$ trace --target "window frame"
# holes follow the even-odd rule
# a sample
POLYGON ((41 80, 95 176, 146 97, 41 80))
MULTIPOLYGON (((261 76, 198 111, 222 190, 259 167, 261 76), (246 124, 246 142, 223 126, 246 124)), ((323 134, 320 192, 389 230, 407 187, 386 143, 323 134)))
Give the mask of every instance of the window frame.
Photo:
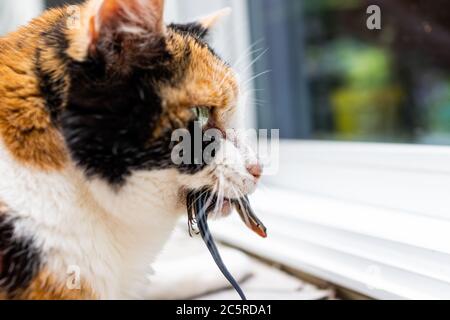
POLYGON ((336 198, 351 202, 403 211, 412 214, 432 217, 450 221, 450 212, 445 208, 450 208, 450 197, 446 197, 446 190, 450 190, 450 147, 444 146, 374 143, 341 142, 325 141, 283 140, 280 147, 280 169, 277 175, 267 178, 267 182, 272 185, 305 193, 315 194, 330 198, 336 198))

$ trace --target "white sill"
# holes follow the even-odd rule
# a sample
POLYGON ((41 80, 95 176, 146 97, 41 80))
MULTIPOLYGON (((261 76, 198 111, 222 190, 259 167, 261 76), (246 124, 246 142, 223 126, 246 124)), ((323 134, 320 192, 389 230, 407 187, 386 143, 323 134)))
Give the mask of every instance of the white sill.
POLYGON ((403 212, 350 203, 333 199, 280 189, 270 189, 256 194, 251 198, 255 210, 268 227, 269 239, 259 239, 245 228, 236 216, 227 223, 216 223, 213 229, 216 238, 297 270, 302 271, 377 299, 450 299, 450 221, 403 212))

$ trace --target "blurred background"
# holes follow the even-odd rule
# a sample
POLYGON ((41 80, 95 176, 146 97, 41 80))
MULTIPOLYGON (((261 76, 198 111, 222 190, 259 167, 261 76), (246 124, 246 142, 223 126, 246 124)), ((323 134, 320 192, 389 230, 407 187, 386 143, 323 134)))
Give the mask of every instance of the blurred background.
POLYGON ((449 48, 450 12, 445 1, 395 0, 376 1, 354 0, 335 1, 331 0, 298 1, 250 0, 249 4, 252 40, 262 40, 261 46, 270 48, 267 54, 256 64, 256 71, 271 70, 270 77, 262 77, 256 80, 256 87, 265 89, 257 92, 258 99, 265 101, 258 114, 258 123, 263 127, 283 128, 281 134, 283 138, 360 141, 450 144, 450 73, 449 48), (381 9, 381 30, 369 30, 365 27, 368 15, 363 14, 368 7, 376 3, 381 9))
MULTIPOLYGON (((188 21, 226 6, 232 7, 233 15, 213 33, 213 47, 237 69, 246 85, 243 102, 246 126, 255 128, 280 129, 281 139, 279 172, 265 179, 260 191, 252 199, 255 207, 269 226, 270 238, 263 241, 250 236, 237 221, 216 229, 217 236, 224 242, 265 260, 295 276, 316 284, 317 288, 332 288, 340 297, 401 298, 450 298, 450 109, 450 8, 446 0, 272 0, 167 0, 167 21, 188 21), (371 30, 367 27, 369 5, 377 5, 380 9, 381 29, 371 30)), ((47 7, 81 1, 1 0, 0 5, 0 33, 6 33, 47 7)))

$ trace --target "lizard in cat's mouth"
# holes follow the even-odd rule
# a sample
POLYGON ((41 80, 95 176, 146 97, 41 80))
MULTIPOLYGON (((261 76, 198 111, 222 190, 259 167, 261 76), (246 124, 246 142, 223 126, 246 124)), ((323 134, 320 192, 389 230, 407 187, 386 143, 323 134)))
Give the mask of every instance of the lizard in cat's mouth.
POLYGON ((258 217, 257 217, 250 204, 249 198, 245 196, 239 199, 230 199, 226 198, 220 199, 208 189, 204 189, 202 190, 192 191, 188 193, 186 202, 190 229, 192 231, 194 225, 196 224, 197 212, 195 212, 195 202, 202 197, 204 200, 202 206, 206 208, 208 216, 217 215, 223 216, 231 214, 234 208, 236 210, 242 220, 248 228, 263 238, 267 238, 267 229, 258 217))
POLYGON ((233 207, 237 210, 241 218, 248 227, 262 237, 267 237, 267 233, 265 227, 252 210, 248 197, 245 196, 240 199, 222 199, 217 197, 209 188, 201 190, 189 192, 186 197, 186 201, 189 220, 190 233, 196 224, 202 237, 218 267, 244 301, 246 297, 239 285, 228 270, 223 261, 209 229, 207 221, 210 214, 218 210, 222 211, 226 210, 231 212, 233 207))

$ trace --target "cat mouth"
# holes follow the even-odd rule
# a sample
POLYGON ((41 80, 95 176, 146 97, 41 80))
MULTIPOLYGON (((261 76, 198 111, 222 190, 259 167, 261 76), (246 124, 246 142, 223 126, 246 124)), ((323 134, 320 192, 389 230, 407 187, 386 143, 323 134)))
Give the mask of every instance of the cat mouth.
POLYGON ((211 212, 210 218, 215 218, 228 217, 233 211, 233 200, 224 198, 222 201, 218 202, 217 209, 211 212))
POLYGON ((235 209, 246 226, 262 238, 267 238, 267 229, 255 213, 251 206, 248 196, 243 196, 240 198, 233 198, 235 199, 221 197, 207 189, 202 189, 204 190, 191 191, 186 194, 186 202, 190 231, 195 231, 194 227, 197 222, 196 219, 195 204, 198 199, 205 199, 203 205, 206 209, 208 216, 208 218, 221 217, 230 215, 233 211, 235 209))

